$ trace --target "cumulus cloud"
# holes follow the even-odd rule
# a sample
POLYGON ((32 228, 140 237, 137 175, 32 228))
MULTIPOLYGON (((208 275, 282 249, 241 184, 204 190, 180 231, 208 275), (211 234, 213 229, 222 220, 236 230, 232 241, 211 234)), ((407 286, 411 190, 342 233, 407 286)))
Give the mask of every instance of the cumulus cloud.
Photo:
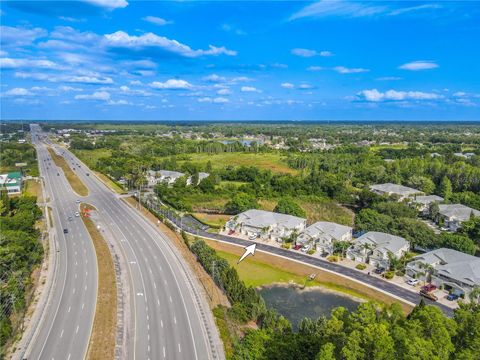
POLYGON ((106 101, 110 100, 110 93, 109 93, 105 91, 98 91, 91 94, 83 94, 77 95, 76 94, 75 99, 80 100, 93 100, 106 101))
POLYGON ((281 87, 288 89, 291 89, 295 87, 294 84, 286 82, 284 83, 283 84, 282 82, 281 87))
POLYGON ((241 89, 242 92, 260 92, 262 91, 254 87, 250 86, 242 86, 241 89))
POLYGON ((306 90, 313 89, 314 87, 314 86, 309 84, 303 83, 299 85, 298 88, 302 90, 306 90))
POLYGON ((156 25, 162 26, 167 25, 173 23, 172 21, 168 21, 162 18, 154 16, 147 16, 141 19, 143 20, 152 23, 156 25))
POLYGON ((30 45, 36 40, 43 37, 47 36, 47 31, 41 28, 13 27, 1 25, 0 30, 1 35, 0 40, 1 45, 9 47, 23 46, 30 45))
POLYGON ((389 90, 385 92, 378 91, 377 89, 372 89, 368 90, 364 90, 356 94, 362 99, 369 102, 395 101, 418 100, 437 100, 442 98, 442 96, 438 94, 434 93, 430 93, 418 91, 405 91, 389 90))
POLYGON ((2 94, 4 96, 10 96, 14 97, 21 96, 31 96, 35 94, 29 90, 25 88, 14 88, 7 91, 2 94))
POLYGON ((226 88, 223 88, 217 91, 218 96, 219 95, 227 95, 231 94, 231 93, 230 89, 226 88))
POLYGON ((295 48, 291 50, 292 54, 297 56, 304 57, 308 57, 319 56, 326 57, 333 56, 333 53, 329 51, 318 51, 310 49, 300 48, 295 48))
POLYGON ((213 103, 220 104, 227 103, 230 101, 226 98, 222 97, 217 97, 213 98, 209 97, 198 98, 198 102, 205 103, 213 103))
POLYGON ((58 90, 64 92, 74 92, 83 91, 83 89, 81 88, 77 88, 69 86, 62 85, 64 86, 58 86, 58 90))
POLYGON ((414 71, 426 70, 431 69, 437 68, 440 66, 433 61, 429 61, 419 60, 420 61, 415 61, 403 64, 404 65, 399 66, 399 69, 414 71))
POLYGON ((28 59, 10 58, 4 57, 6 58, 0 58, 0 68, 8 69, 21 68, 27 67, 30 68, 54 68, 58 65, 49 60, 41 59, 28 59))
POLYGON ((311 66, 306 69, 309 71, 320 71, 324 69, 323 67, 317 66, 311 66))
POLYGON ((124 86, 120 86, 119 90, 123 93, 125 94, 143 96, 150 96, 153 94, 141 89, 132 89, 127 86, 123 85, 124 86))
POLYGON ((190 89, 193 87, 190 83, 184 80, 178 79, 169 79, 168 81, 162 82, 155 81, 149 84, 152 88, 159 89, 179 90, 183 90, 190 89))
POLYGON ((128 2, 125 0, 82 0, 85 2, 93 5, 99 7, 103 8, 107 10, 112 10, 120 8, 124 8, 128 6, 128 2))
POLYGON ((333 68, 336 72, 343 74, 361 73, 370 71, 368 70, 370 69, 358 68, 349 68, 342 66, 337 66, 333 68))
POLYGON ((225 82, 227 79, 224 77, 220 76, 216 74, 213 74, 206 76, 202 78, 204 80, 210 82, 225 82))
POLYGON ((32 79, 41 81, 58 82, 76 83, 95 84, 112 84, 113 82, 112 78, 99 75, 95 73, 88 75, 57 75, 41 73, 34 73, 16 72, 14 77, 25 79, 32 79))
POLYGON ((181 56, 192 58, 209 55, 213 56, 222 55, 235 56, 238 52, 222 47, 217 47, 212 45, 206 50, 199 49, 195 50, 186 45, 174 40, 169 39, 165 37, 157 35, 153 33, 148 33, 138 36, 130 35, 123 31, 118 31, 114 33, 104 35, 104 43, 107 47, 116 48, 122 48, 137 51, 149 48, 155 48, 181 56))
POLYGON ((400 77, 390 76, 386 76, 384 77, 379 77, 375 79, 378 81, 393 81, 402 80, 402 78, 400 77))

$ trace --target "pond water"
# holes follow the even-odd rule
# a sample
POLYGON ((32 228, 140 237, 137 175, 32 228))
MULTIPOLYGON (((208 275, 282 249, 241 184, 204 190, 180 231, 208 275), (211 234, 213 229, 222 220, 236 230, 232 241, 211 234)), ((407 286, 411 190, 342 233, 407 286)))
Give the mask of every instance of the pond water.
POLYGON ((328 316, 334 307, 342 306, 350 310, 355 310, 359 304, 359 302, 348 296, 332 292, 319 288, 307 289, 303 290, 296 286, 288 286, 276 285, 274 286, 264 287, 257 291, 263 297, 268 307, 272 308, 285 317, 291 322, 294 329, 297 329, 297 325, 303 318, 307 317, 315 319, 322 315, 328 316))

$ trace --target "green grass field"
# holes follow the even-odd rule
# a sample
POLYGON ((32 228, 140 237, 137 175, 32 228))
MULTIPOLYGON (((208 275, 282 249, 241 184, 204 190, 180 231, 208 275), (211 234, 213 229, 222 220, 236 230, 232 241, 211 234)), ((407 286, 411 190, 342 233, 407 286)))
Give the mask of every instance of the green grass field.
POLYGON ((190 162, 200 165, 206 165, 208 161, 210 161, 214 169, 222 168, 229 165, 234 166, 256 166, 262 169, 270 170, 276 173, 281 173, 298 174, 297 170, 289 168, 283 156, 277 153, 251 153, 235 152, 233 153, 209 154, 204 153, 194 154, 189 154, 190 162))
POLYGON ((95 149, 93 150, 73 150, 74 154, 82 160, 87 166, 91 168, 95 166, 99 158, 106 157, 110 157, 111 155, 111 151, 107 149, 95 149))

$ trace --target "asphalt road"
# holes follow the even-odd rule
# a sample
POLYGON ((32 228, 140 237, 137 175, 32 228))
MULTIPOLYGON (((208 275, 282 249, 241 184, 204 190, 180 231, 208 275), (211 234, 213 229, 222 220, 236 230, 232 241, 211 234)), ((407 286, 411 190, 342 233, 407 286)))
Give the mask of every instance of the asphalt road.
MULTIPOLYGON (((182 262, 181 257, 163 234, 136 211, 122 201, 94 176, 89 169, 68 151, 52 145, 63 156, 88 188, 90 193, 84 200, 96 207, 103 222, 120 243, 128 266, 131 294, 131 323, 127 325, 127 358, 136 359, 224 359, 223 348, 211 313, 196 278, 190 272, 182 262)), ((78 351, 72 359, 81 358, 83 353, 78 351)), ((67 352, 71 350, 67 343, 56 346, 68 348, 67 352)), ((92 320, 85 317, 85 323, 92 320)), ((54 358, 68 359, 67 356, 54 358)), ((91 306, 96 302, 91 298, 91 306)), ((75 325, 69 326, 75 330, 75 325)), ((49 336, 47 344, 51 341, 49 336)))
POLYGON ((86 352, 90 335, 95 309, 97 286, 97 276, 96 255, 89 235, 81 219, 73 214, 79 210, 79 205, 75 201, 80 198, 73 193, 61 169, 57 168, 44 145, 36 140, 35 135, 39 128, 32 127, 33 142, 37 149, 40 172, 45 181, 46 192, 51 201, 53 222, 56 231, 57 252, 52 255, 57 257, 57 276, 51 291, 51 300, 46 308, 44 317, 28 353, 24 355, 29 359, 82 359, 86 352), (63 229, 68 229, 68 234, 63 234, 63 229), (68 220, 68 216, 72 216, 72 221, 68 220))

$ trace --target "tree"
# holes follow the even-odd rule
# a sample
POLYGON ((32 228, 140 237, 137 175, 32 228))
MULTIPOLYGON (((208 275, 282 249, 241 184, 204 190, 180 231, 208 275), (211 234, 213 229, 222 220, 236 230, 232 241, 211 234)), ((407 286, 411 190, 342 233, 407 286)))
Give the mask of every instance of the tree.
POLYGON ((315 359, 316 360, 335 360, 335 348, 334 344, 330 343, 325 343, 321 348, 315 359))
POLYGON ((275 212, 301 217, 305 217, 305 212, 293 199, 286 197, 280 199, 277 204, 273 211, 275 212))
POLYGON ((245 193, 237 193, 225 206, 225 212, 229 214, 236 214, 250 209, 254 209, 258 208, 258 204, 256 198, 252 195, 245 193))
POLYGON ((432 220, 436 220, 437 217, 439 213, 439 205, 437 201, 435 201, 431 203, 429 207, 429 215, 432 220))
POLYGON ((472 255, 475 254, 476 248, 476 244, 470 238, 463 235, 458 234, 446 233, 442 233, 440 237, 440 241, 442 246, 459 251, 472 255))
POLYGON ((461 228, 459 232, 462 234, 466 235, 476 242, 476 244, 480 246, 480 217, 473 217, 467 221, 463 222, 461 228))
POLYGON ((441 181, 438 188, 438 192, 444 199, 448 201, 451 198, 452 194, 452 184, 450 180, 447 176, 444 176, 441 181))

